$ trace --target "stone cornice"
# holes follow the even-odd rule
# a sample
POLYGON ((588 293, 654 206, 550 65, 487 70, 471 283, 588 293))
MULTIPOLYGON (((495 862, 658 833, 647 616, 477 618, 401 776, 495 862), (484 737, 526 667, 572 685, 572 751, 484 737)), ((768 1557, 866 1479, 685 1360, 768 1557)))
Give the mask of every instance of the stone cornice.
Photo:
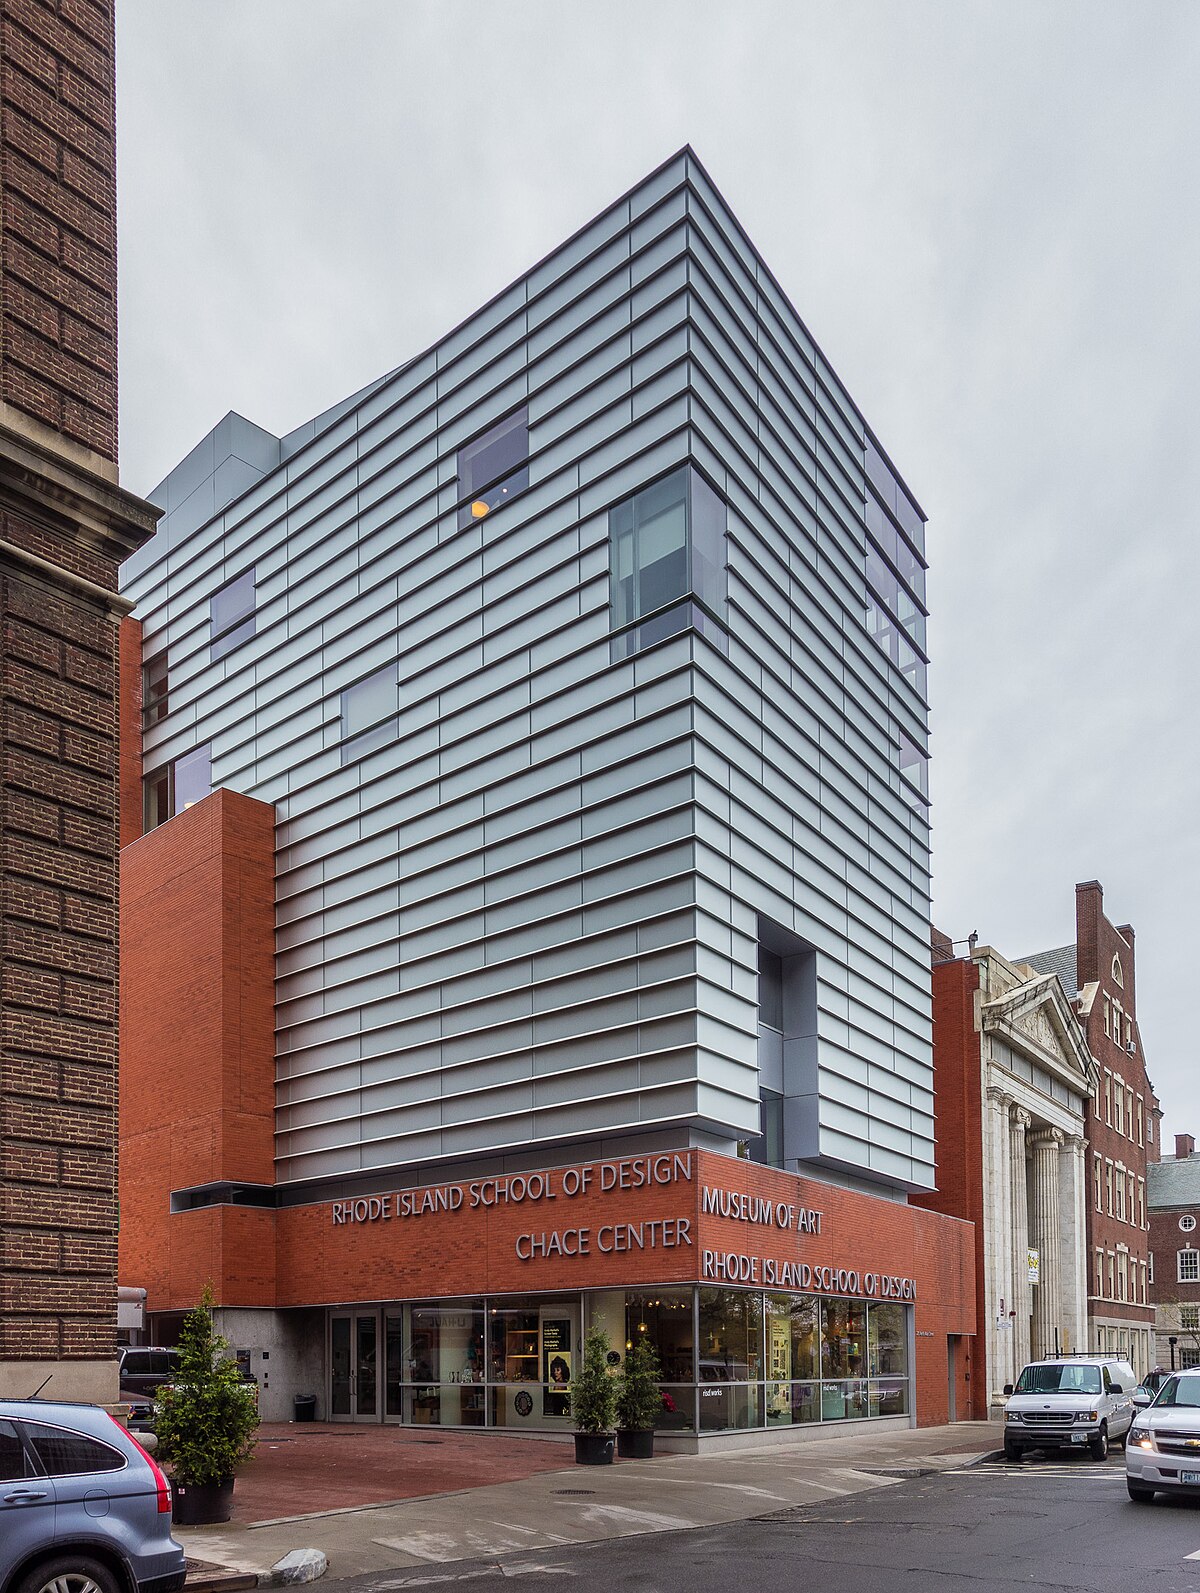
POLYGON ((0 502, 12 510, 40 521, 56 534, 120 563, 153 535, 162 511, 65 455, 53 451, 25 433, 17 431, 0 421, 0 502))

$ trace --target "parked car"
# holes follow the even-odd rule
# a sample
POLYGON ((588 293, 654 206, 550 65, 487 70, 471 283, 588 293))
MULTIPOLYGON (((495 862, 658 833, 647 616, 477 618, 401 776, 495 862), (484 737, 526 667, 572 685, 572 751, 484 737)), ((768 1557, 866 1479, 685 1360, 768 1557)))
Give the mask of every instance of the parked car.
POLYGON ((174 1380, 179 1370, 179 1352, 177 1348, 152 1346, 124 1347, 120 1353, 118 1370, 119 1382, 123 1399, 126 1394, 152 1395, 159 1387, 174 1380))
POLYGON ((1105 1459, 1111 1441, 1124 1442, 1134 1414, 1132 1394, 1137 1380, 1129 1361, 1113 1357, 1075 1355, 1030 1363, 1023 1370, 1015 1386, 1006 1385, 1004 1449, 1007 1459, 1019 1461, 1027 1450, 1087 1447, 1094 1459, 1105 1459))
POLYGON ((128 1415, 127 1426, 129 1431, 146 1435, 152 1435, 154 1431, 154 1422, 155 1406, 153 1396, 139 1391, 122 1387, 119 1392, 119 1400, 128 1407, 128 1415))
POLYGON ((1148 1374, 1134 1390, 1133 1397, 1135 1408, 1140 1409, 1146 1407, 1151 1403, 1163 1384, 1171 1374, 1157 1367, 1148 1374))
POLYGON ((94 1589, 96 1593, 174 1593, 184 1585, 186 1570, 183 1548, 171 1537, 172 1502, 170 1485, 161 1469, 116 1421, 96 1406, 33 1400, 0 1400, 0 1593, 61 1593, 65 1589, 94 1589))
POLYGON ((1149 1407, 1138 1411, 1131 1428, 1126 1448, 1127 1491, 1131 1500, 1138 1503, 1151 1503, 1156 1491, 1200 1497, 1200 1368, 1167 1375, 1149 1407))

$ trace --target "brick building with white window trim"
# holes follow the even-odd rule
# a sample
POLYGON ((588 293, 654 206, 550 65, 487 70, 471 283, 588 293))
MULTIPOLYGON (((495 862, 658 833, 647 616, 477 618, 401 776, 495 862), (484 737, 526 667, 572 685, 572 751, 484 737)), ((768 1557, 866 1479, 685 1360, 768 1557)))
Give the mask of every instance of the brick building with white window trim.
POLYGON ((1150 1235, 1150 1299, 1155 1308, 1156 1364, 1165 1368, 1200 1366, 1200 1156, 1190 1133, 1175 1136, 1175 1154, 1147 1167, 1147 1176, 1150 1235))
POLYGON ((1101 883, 1092 881, 1076 884, 1076 943, 1023 958, 1038 971, 1058 973, 1079 1014, 1096 1067, 1096 1089, 1088 1107, 1086 1126, 1088 1168, 1089 1344, 1099 1352, 1128 1356, 1140 1374, 1154 1365, 1153 1310, 1149 1294, 1147 1170, 1158 1158, 1158 1105, 1147 1070, 1136 1014, 1135 937, 1130 925, 1115 926, 1104 914, 1101 883))

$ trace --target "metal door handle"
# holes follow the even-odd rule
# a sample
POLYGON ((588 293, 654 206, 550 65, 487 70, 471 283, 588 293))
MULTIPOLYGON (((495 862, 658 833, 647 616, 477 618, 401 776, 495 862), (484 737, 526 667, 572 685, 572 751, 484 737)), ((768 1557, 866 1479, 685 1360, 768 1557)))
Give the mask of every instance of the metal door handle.
POLYGON ((48 1497, 47 1491, 41 1490, 22 1489, 9 1493, 4 1496, 6 1503, 34 1502, 48 1497))

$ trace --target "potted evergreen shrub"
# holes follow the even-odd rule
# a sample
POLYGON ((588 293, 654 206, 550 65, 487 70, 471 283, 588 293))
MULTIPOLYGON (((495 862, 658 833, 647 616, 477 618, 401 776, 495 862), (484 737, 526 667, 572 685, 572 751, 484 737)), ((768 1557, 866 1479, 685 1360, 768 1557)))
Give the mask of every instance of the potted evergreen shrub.
POLYGON ((645 1459, 653 1457, 655 1424, 662 1410, 662 1396, 658 1385, 660 1372, 657 1350, 645 1335, 637 1334, 627 1352, 618 1387, 616 1414, 618 1434, 618 1454, 623 1458, 645 1459))
POLYGON ((235 1469, 249 1457, 254 1445, 253 1433, 259 1421, 253 1386, 244 1382, 236 1364, 227 1354, 229 1344, 213 1330, 212 1311, 214 1300, 211 1286, 206 1285, 198 1305, 186 1314, 179 1340, 180 1363, 174 1382, 161 1388, 156 1395, 156 1430, 159 1457, 171 1466, 174 1497, 173 1520, 182 1525, 214 1523, 230 1519, 235 1469))
POLYGON ((575 1439, 576 1463, 590 1465, 611 1464, 614 1457, 615 1436, 612 1432, 618 1387, 607 1366, 608 1341, 601 1327, 593 1326, 586 1335, 582 1365, 571 1385, 571 1411, 576 1427, 575 1439))

